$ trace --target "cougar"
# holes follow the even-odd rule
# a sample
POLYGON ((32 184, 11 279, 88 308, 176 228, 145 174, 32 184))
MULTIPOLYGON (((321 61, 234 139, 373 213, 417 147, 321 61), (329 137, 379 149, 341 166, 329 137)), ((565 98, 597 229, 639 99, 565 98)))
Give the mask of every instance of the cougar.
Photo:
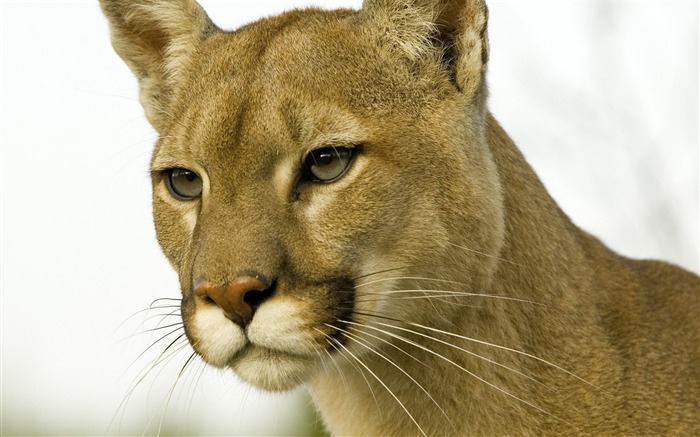
POLYGON ((552 199, 520 152, 488 110, 485 76, 489 58, 487 6, 481 0, 365 0, 361 10, 295 10, 229 31, 220 30, 194 0, 99 0, 111 26, 112 45, 138 78, 145 115, 159 134, 151 162, 154 218, 158 241, 179 277, 184 331, 197 354, 211 366, 231 369, 243 380, 264 390, 279 392, 306 385, 330 434, 340 435, 700 435, 700 277, 663 261, 633 260, 615 254, 594 237, 576 227, 552 199))

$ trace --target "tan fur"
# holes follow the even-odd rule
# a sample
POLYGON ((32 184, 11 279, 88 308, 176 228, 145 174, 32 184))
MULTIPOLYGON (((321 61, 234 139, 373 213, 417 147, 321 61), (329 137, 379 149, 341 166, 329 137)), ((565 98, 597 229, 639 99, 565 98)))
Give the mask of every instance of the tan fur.
POLYGON ((482 1, 366 0, 362 11, 295 11, 254 23, 229 34, 217 29, 193 0, 100 0, 111 25, 114 47, 139 78, 145 114, 160 133, 152 161, 155 223, 160 244, 180 277, 184 326, 194 349, 211 365, 233 368, 243 379, 266 390, 285 390, 306 383, 330 432, 339 435, 700 435, 700 278, 677 267, 658 261, 634 261, 614 254, 594 238, 575 227, 554 202, 508 136, 487 111, 484 76, 488 60, 487 11, 482 1), (252 270, 276 282, 273 294, 261 304, 245 331, 228 320, 215 304, 193 293, 196 278, 223 286, 252 270), (304 159, 312 150, 328 146, 360 148, 345 176, 330 184, 297 183, 304 159), (176 166, 193 170, 204 179, 201 200, 176 201, 165 187, 163 171, 176 166))

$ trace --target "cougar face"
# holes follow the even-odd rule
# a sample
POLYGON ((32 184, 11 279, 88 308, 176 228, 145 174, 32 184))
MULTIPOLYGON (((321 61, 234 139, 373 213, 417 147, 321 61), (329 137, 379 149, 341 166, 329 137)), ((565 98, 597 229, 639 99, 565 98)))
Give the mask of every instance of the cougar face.
MULTIPOLYGON (((254 24, 233 33, 218 33, 208 37, 184 67, 187 80, 173 88, 172 121, 165 126, 152 160, 154 214, 159 241, 180 276, 184 325, 193 347, 210 365, 232 367, 243 379, 269 390, 285 390, 309 379, 319 368, 319 359, 343 347, 362 355, 364 348, 351 344, 350 322, 368 323, 367 314, 402 320, 407 310, 424 322, 454 310, 440 302, 412 302, 410 307, 392 297, 391 289, 410 289, 410 277, 444 278, 445 257, 454 257, 451 245, 463 245, 481 253, 496 254, 500 243, 499 187, 488 154, 464 110, 468 104, 455 87, 446 71, 433 64, 415 65, 414 70, 365 38, 367 24, 347 12, 331 13, 292 13, 254 24), (456 214, 473 229, 451 227, 456 214), (411 102, 410 117, 406 117, 406 102, 411 102)), ((481 256, 477 264, 466 251, 452 280, 477 284, 490 268, 481 256)), ((366 336, 362 339, 371 344, 381 340, 366 336)))

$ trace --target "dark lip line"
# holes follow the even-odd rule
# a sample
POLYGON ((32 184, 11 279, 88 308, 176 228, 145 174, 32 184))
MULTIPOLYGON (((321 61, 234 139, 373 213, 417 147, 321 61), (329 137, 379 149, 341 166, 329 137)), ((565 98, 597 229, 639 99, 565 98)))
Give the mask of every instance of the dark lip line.
POLYGON ((256 344, 252 342, 246 337, 246 342, 245 346, 238 351, 229 359, 229 364, 239 360, 244 359, 246 354, 254 348, 260 349, 289 357, 300 359, 310 359, 311 355, 307 356, 293 353, 286 351, 272 348, 256 344))

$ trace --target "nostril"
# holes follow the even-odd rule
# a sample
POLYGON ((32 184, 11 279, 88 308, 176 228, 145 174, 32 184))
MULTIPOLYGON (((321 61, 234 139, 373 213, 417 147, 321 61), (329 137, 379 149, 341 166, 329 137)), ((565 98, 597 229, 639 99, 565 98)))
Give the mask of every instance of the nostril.
POLYGON ((219 306, 227 317, 244 328, 250 322, 257 307, 273 293, 275 286, 274 282, 271 286, 266 288, 264 283, 258 277, 246 276, 242 276, 228 284, 223 286, 216 286, 205 280, 195 280, 194 287, 195 294, 201 298, 206 302, 212 302, 219 306))
POLYGON ((218 305, 212 298, 207 295, 204 295, 200 296, 206 303, 218 305))
POLYGON ((250 290, 245 293, 244 298, 244 302, 251 306, 253 309, 257 309, 264 301, 272 295, 275 287, 277 283, 273 283, 271 286, 263 290, 250 290))

